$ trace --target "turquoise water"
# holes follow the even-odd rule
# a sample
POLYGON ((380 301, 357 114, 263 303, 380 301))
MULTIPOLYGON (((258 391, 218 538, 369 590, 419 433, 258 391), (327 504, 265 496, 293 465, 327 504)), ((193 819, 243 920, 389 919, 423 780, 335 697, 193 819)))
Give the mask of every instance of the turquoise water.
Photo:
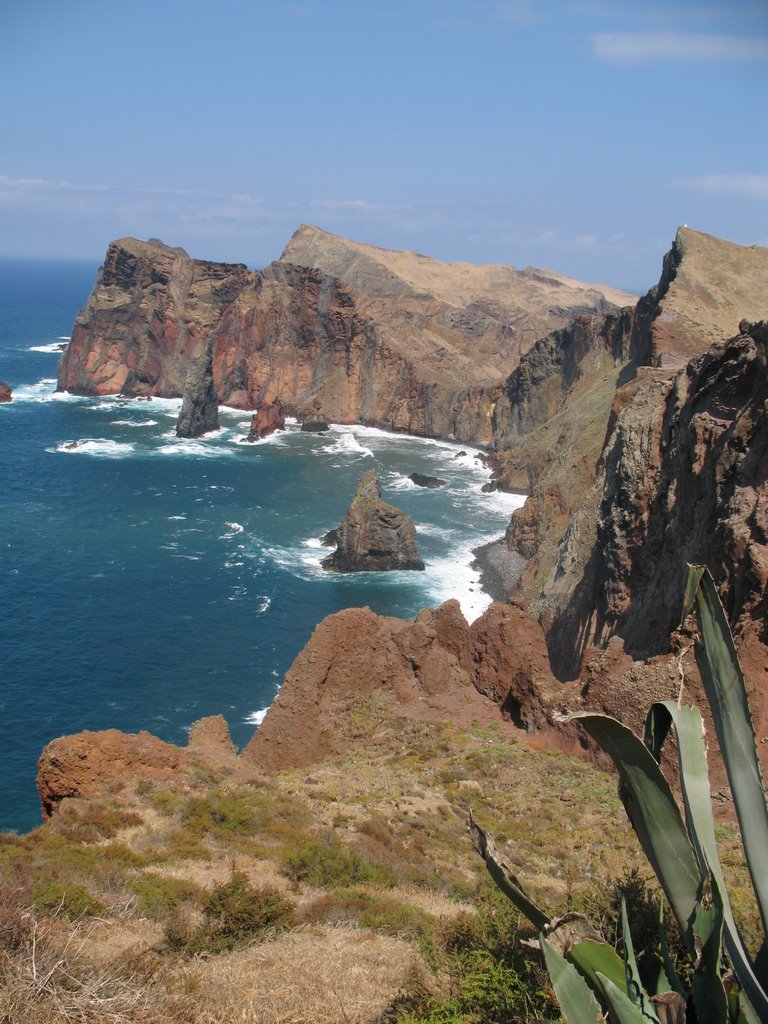
POLYGON ((0 828, 24 831, 40 823, 34 778, 40 749, 54 737, 84 729, 148 730, 167 740, 184 743, 189 724, 205 714, 224 713, 238 747, 247 742, 292 661, 322 617, 349 606, 367 605, 377 612, 411 618, 420 609, 456 596, 471 619, 488 604, 470 567, 472 547, 501 535, 520 497, 480 492, 489 475, 471 449, 359 427, 334 427, 325 435, 302 434, 296 425, 253 446, 242 442, 250 416, 223 409, 221 431, 194 442, 174 438, 179 400, 84 399, 55 393, 56 362, 78 308, 84 304, 96 273, 95 265, 0 260, 0 378, 14 387, 14 402, 0 407, 0 773, 3 780, 0 828), (321 570, 319 537, 339 522, 362 474, 376 466, 386 499, 413 515, 426 573, 331 575, 321 570), (449 485, 439 490, 418 489, 406 478, 414 471, 442 477, 449 485))

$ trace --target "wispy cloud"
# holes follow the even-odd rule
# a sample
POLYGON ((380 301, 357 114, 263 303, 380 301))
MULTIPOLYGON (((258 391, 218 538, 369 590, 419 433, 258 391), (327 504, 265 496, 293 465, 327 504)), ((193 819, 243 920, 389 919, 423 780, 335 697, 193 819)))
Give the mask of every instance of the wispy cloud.
POLYGON ((727 173, 723 174, 713 174, 676 179, 672 182, 673 186, 713 194, 735 196, 750 199, 761 199, 768 200, 768 174, 750 173, 727 173))
POLYGON ((593 53, 598 59, 617 64, 635 64, 653 60, 712 61, 768 61, 768 38, 702 33, 668 32, 616 32, 612 33, 597 33, 592 36, 593 53))

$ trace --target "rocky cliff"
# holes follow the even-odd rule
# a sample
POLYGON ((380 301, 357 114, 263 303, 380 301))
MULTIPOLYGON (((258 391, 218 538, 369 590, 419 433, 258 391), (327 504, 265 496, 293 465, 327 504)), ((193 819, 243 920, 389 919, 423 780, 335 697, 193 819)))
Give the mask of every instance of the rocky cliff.
POLYGON ((278 398, 289 412, 305 418, 368 423, 417 434, 488 443, 491 438, 492 386, 504 379, 538 337, 569 322, 576 314, 598 314, 635 299, 611 288, 584 285, 548 271, 441 263, 413 253, 396 253, 347 241, 305 226, 296 233, 279 261, 256 273, 244 267, 191 260, 182 250, 126 238, 112 243, 87 306, 77 318, 70 344, 59 365, 58 387, 77 393, 182 394, 188 364, 211 344, 216 395, 221 402, 241 408, 254 408, 278 398))
POLYGON ((328 541, 336 544, 336 551, 321 562, 324 568, 336 572, 411 570, 423 571, 425 567, 418 550, 415 527, 411 517, 383 500, 380 482, 375 470, 370 470, 361 478, 354 497, 341 523, 328 536, 328 541))
POLYGON ((530 497, 513 519, 507 534, 508 546, 530 560, 521 587, 532 611, 545 627, 554 669, 562 679, 579 675, 584 651, 592 643, 603 644, 614 634, 625 639, 630 653, 643 658, 669 649, 669 637, 678 620, 684 561, 705 561, 715 574, 730 612, 739 618, 745 605, 761 606, 764 584, 759 570, 761 537, 759 487, 751 458, 743 467, 739 450, 760 449, 765 426, 760 409, 761 326, 743 328, 752 333, 726 343, 742 316, 763 303, 761 283, 768 280, 768 250, 745 248, 682 228, 664 262, 661 281, 630 311, 558 332, 534 347, 507 383, 506 392, 515 395, 498 435, 513 445, 499 455, 497 473, 524 488, 526 478, 530 497), (735 319, 713 348, 713 333, 731 315, 735 319), (716 286, 720 280, 734 284, 727 292, 716 286), (587 329, 594 340, 583 343, 587 329))

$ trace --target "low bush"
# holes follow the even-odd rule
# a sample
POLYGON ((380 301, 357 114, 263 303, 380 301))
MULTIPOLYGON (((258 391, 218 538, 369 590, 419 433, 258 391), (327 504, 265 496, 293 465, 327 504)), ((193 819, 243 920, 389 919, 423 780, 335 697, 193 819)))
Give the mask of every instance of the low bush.
POLYGON ((436 921, 431 915, 416 907, 396 900, 355 890, 340 889, 316 899, 303 910, 302 917, 307 922, 331 925, 346 923, 354 923, 392 936, 416 939, 433 938, 436 930, 436 921))
POLYGON ((83 885, 71 883, 60 883, 51 881, 36 884, 32 891, 32 906, 38 912, 48 914, 64 913, 70 920, 103 914, 106 908, 102 902, 91 894, 83 885))
POLYGON ((295 882, 305 882, 319 887, 330 888, 348 887, 361 884, 390 885, 396 881, 392 874, 381 866, 375 865, 358 853, 350 850, 332 835, 322 839, 304 841, 284 853, 283 861, 286 874, 295 882))
POLYGON ((202 924, 191 928, 188 920, 180 913, 173 914, 166 926, 166 937, 170 947, 181 948, 190 953, 227 951, 247 945, 269 932, 293 927, 296 923, 293 903, 277 890, 267 887, 254 888, 243 873, 234 871, 228 881, 214 887, 202 904, 204 919, 202 924))
POLYGON ((157 920, 166 919, 184 903, 188 901, 197 901, 200 896, 200 890, 198 886, 188 881, 151 873, 146 873, 134 881, 132 887, 137 898, 136 909, 141 916, 157 920))

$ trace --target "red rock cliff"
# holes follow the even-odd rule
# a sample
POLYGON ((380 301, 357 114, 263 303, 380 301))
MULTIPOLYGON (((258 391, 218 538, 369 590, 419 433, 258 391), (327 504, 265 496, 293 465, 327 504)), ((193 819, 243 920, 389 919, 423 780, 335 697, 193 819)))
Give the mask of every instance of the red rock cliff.
POLYGON ((123 239, 111 244, 89 303, 77 319, 71 341, 59 366, 59 388, 83 394, 111 393, 181 395, 188 363, 211 344, 216 395, 222 403, 252 409, 279 398, 287 411, 338 422, 362 422, 423 435, 451 437, 488 444, 494 395, 481 390, 503 380, 539 335, 566 324, 575 314, 606 311, 634 298, 609 288, 584 285, 550 272, 441 263, 416 254, 391 252, 349 242, 313 228, 300 228, 279 261, 256 273, 243 266, 200 262, 160 243, 123 239))

